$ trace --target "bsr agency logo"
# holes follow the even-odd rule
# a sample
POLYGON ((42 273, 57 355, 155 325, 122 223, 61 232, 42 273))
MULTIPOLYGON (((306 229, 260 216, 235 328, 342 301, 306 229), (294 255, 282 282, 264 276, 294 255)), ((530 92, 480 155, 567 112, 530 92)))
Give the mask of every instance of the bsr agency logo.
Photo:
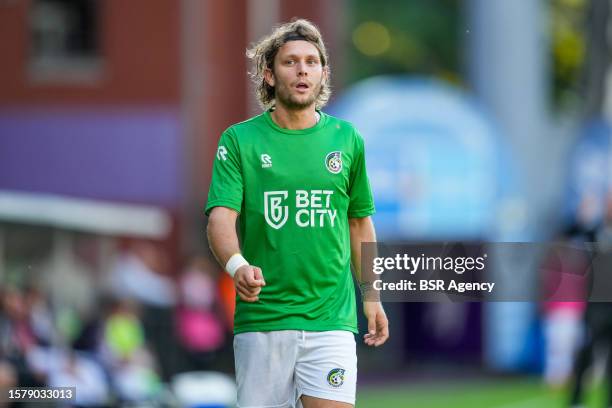
POLYGON ((297 226, 303 228, 324 227, 329 226, 334 227, 337 214, 337 210, 332 208, 331 203, 331 198, 334 193, 332 190, 295 190, 295 196, 290 198, 295 198, 295 214, 290 214, 288 203, 289 195, 289 191, 272 191, 264 192, 264 214, 267 224, 276 229, 283 227, 290 218, 294 221, 297 226))

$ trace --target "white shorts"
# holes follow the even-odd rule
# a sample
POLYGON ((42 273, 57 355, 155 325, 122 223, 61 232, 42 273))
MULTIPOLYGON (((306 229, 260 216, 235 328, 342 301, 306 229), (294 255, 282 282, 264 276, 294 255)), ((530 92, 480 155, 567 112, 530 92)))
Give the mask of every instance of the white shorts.
POLYGON ((235 335, 234 340, 235 363, 238 392, 238 408, 280 408, 301 406, 299 398, 303 395, 355 404, 357 369, 356 344, 354 334, 348 331, 310 331, 285 330, 268 332, 248 332, 235 335))

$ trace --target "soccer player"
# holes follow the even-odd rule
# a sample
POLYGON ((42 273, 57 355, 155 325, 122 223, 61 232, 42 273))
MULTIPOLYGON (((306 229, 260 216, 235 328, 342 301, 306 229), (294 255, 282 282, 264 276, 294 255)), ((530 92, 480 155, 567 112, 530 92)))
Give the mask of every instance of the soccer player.
MULTIPOLYGON (((361 242, 375 242, 375 232, 370 217, 375 210, 365 166, 364 141, 352 125, 320 111, 330 96, 328 55, 318 29, 305 19, 283 24, 246 53, 254 61, 258 100, 264 109, 262 114, 228 128, 221 136, 214 164, 206 212, 209 216, 207 232, 210 246, 218 261, 233 277, 237 293, 234 345, 239 407, 292 407, 319 408, 350 407, 354 405, 357 373, 355 336, 358 332, 355 293, 350 268, 351 261, 362 288, 370 287, 361 277, 361 242), (242 253, 235 225, 239 217, 242 253)), ((381 346, 388 339, 388 322, 381 303, 364 299, 363 309, 369 325, 363 341, 370 346, 381 346)))

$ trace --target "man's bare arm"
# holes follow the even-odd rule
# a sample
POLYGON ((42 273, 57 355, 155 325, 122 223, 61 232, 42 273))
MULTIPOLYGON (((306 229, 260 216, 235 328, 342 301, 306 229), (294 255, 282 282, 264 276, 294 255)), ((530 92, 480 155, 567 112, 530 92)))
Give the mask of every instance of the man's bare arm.
POLYGON ((350 218, 349 221, 350 239, 351 253, 351 260, 356 278, 359 283, 362 283, 361 258, 361 246, 362 242, 376 242, 376 237, 374 228, 371 217, 365 217, 361 218, 350 218))
MULTIPOLYGON (((221 267, 225 269, 226 264, 232 255, 240 252, 239 242, 236 230, 236 221, 239 213, 232 209, 224 207, 214 207, 210 214, 207 229, 207 235, 210 248, 221 267)), ((237 293, 242 300, 249 302, 254 302, 259 300, 258 296, 265 283, 261 269, 252 265, 245 265, 237 269, 233 278, 237 293)))
POLYGON ((351 259, 356 278, 362 289, 362 293, 364 313, 368 321, 368 332, 364 336, 364 342, 368 345, 377 347, 385 343, 389 336, 388 321, 382 305, 379 301, 372 301, 366 300, 363 292, 363 288, 369 286, 370 282, 364 282, 364 278, 362 273, 361 256, 361 244, 364 242, 376 242, 376 237, 374 227, 370 216, 361 218, 353 218, 349 219, 350 240, 351 252, 351 259))
POLYGON ((210 214, 207 227, 207 235, 209 244, 214 256, 222 267, 225 267, 230 257, 234 254, 240 252, 238 237, 236 231, 236 223, 239 213, 232 209, 225 207, 214 207, 210 214))

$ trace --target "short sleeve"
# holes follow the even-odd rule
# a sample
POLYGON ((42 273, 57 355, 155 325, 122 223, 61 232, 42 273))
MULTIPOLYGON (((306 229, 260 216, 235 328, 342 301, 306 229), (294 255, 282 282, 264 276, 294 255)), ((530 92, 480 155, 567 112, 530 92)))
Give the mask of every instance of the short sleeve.
POLYGON ((356 131, 356 136, 354 157, 351 163, 350 170, 349 201, 348 218, 361 218, 369 216, 375 213, 375 208, 371 189, 366 168, 364 140, 356 131))
POLYGON ((230 208, 240 212, 243 200, 243 177, 238 144, 234 134, 229 129, 222 134, 219 142, 213 165, 212 176, 205 212, 208 216, 214 207, 222 206, 230 208))

